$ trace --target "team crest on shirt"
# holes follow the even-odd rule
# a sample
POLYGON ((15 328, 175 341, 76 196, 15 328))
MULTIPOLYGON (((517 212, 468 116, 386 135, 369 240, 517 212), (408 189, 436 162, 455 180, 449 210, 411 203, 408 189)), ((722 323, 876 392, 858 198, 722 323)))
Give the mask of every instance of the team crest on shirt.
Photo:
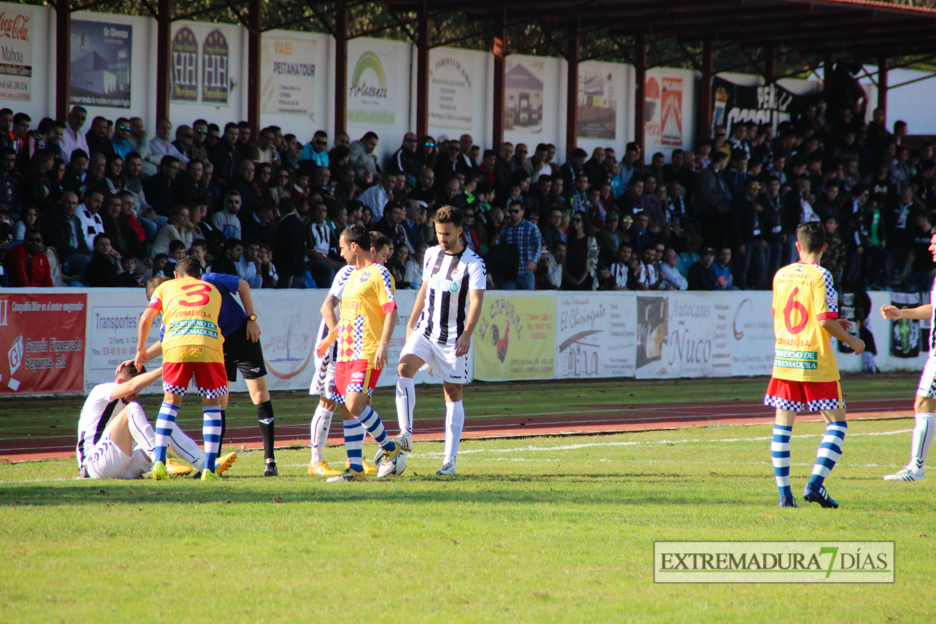
POLYGON ((361 283, 365 283, 369 278, 369 274, 363 274, 359 279, 359 280, 361 283))

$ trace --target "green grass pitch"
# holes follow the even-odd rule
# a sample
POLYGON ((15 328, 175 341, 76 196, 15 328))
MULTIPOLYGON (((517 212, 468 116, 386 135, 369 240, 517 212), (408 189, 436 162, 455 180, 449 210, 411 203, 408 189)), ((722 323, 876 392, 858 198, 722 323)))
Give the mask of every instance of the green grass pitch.
MULTIPOLYGON (((912 419, 852 422, 840 462, 826 483, 842 508, 828 511, 802 502, 800 509, 779 509, 769 456, 770 425, 701 428, 599 436, 463 442, 455 480, 433 475, 441 462, 442 443, 417 442, 405 476, 385 482, 331 485, 305 474, 309 449, 278 451, 280 478, 261 479, 262 453, 243 454, 221 483, 76 480, 74 459, 0 466, 0 545, 5 569, 0 578, 0 622, 376 622, 883 622, 933 622, 932 590, 936 576, 936 520, 931 483, 885 483, 880 477, 906 463, 912 419), (896 548, 896 582, 892 585, 669 585, 652 583, 653 540, 736 540, 894 540, 896 548)), ((480 413, 494 412, 496 399, 516 410, 552 400, 551 409, 575 414, 578 390, 588 385, 534 386, 511 399, 507 390, 479 386, 474 402, 480 413)), ((680 383, 666 401, 754 399, 764 380, 732 381, 680 383), (710 389, 722 383, 722 396, 710 389)), ((807 479, 823 427, 802 422, 793 429, 791 482, 797 495, 807 479)), ((913 384, 909 378, 845 379, 852 396, 904 396, 893 408, 905 409, 913 384)), ((609 391, 589 403, 661 399, 662 384, 615 381, 597 385, 609 391)), ((0 417, 2 438, 23 424, 21 419, 7 412, 0 417)), ((333 465, 343 458, 342 448, 327 451, 333 465)), ((378 403, 391 419, 389 391, 378 403)), ((420 399, 427 410, 436 400, 420 399)))

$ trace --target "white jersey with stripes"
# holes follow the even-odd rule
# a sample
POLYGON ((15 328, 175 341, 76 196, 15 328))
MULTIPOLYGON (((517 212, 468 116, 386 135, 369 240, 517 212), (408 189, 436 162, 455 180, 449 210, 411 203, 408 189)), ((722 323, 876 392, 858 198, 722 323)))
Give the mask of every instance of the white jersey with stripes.
POLYGON ((442 345, 454 346, 459 336, 463 333, 469 309, 469 290, 486 290, 486 268, 483 260, 472 250, 465 248, 458 254, 448 254, 443 252, 441 246, 434 246, 425 252, 423 267, 423 280, 427 289, 423 310, 414 329, 414 333, 420 333, 432 342, 442 345))

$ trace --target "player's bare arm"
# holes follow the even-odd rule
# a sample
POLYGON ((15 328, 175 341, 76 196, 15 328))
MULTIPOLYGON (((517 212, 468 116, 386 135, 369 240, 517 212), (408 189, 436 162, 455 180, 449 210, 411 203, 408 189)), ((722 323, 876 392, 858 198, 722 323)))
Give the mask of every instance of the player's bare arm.
POLYGON ((848 345, 855 353, 859 355, 864 351, 865 345, 864 341, 852 335, 845 330, 837 319, 831 319, 827 318, 819 321, 819 325, 831 336, 848 345))
MULTIPOLYGON (((146 355, 147 361, 150 361, 162 354, 162 350, 161 341, 158 341, 146 349, 146 355)), ((122 368, 130 364, 134 364, 134 359, 132 359, 121 362, 115 370, 115 375, 119 373, 122 368)))
POLYGON ((247 327, 248 338, 253 342, 258 342, 261 332, 258 324, 256 320, 249 320, 250 317, 255 315, 250 286, 245 280, 239 280, 238 291, 244 310, 248 318, 247 327))
POLYGON ((377 369, 382 369, 387 365, 389 358, 389 341, 391 340, 393 332, 398 320, 398 313, 396 308, 385 316, 382 334, 375 357, 375 362, 374 367, 377 369))
POLYGON ((408 339, 420 317, 424 309, 426 294, 428 286, 428 282, 424 281, 421 286, 417 294, 412 311, 407 324, 406 338, 408 339))
POLYGON ((325 354, 337 338, 339 331, 337 324, 328 332, 330 333, 324 338, 323 338, 316 350, 317 355, 323 358, 325 354))
POLYGON ((116 400, 131 396, 138 394, 144 389, 162 376, 162 367, 160 367, 142 374, 138 375, 127 381, 117 384, 116 388, 111 392, 111 400, 116 400))
POLYGON ((334 330, 338 326, 338 321, 335 310, 340 302, 341 301, 331 294, 328 294, 320 310, 320 312, 330 331, 334 330))
POLYGON ((931 317, 932 307, 931 303, 914 308, 904 309, 898 308, 892 305, 885 305, 881 307, 881 311, 882 317, 886 320, 898 320, 902 319, 921 320, 929 320, 931 317))
POLYGON ((481 311, 485 290, 469 290, 469 299, 470 307, 463 333, 458 338, 456 342, 456 356, 462 356, 468 353, 470 348, 472 335, 480 318, 481 311))
POLYGON ((139 369, 147 360, 146 340, 149 334, 152 323, 159 312, 153 308, 147 308, 142 314, 138 328, 138 342, 136 350, 137 354, 134 360, 135 365, 139 369))

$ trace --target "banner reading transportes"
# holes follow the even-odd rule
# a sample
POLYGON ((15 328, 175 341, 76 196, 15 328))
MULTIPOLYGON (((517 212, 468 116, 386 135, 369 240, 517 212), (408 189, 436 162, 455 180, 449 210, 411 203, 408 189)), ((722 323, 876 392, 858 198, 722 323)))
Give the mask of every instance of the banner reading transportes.
POLYGON ((474 373, 476 378, 484 380, 529 379, 545 379, 555 377, 556 298, 554 294, 540 295, 500 292, 491 292, 486 294, 480 320, 474 335, 474 373))
MULTIPOLYGON (((85 391, 89 391, 99 384, 113 381, 114 373, 119 364, 136 356, 139 320, 147 304, 144 290, 96 289, 88 299, 87 346, 85 360, 85 391)), ((162 317, 154 319, 147 341, 147 348, 159 340, 162 317)), ((160 356, 145 363, 147 370, 161 366, 162 361, 160 356)), ((162 384, 154 384, 147 390, 162 393, 162 384)))
POLYGON ((560 293, 557 298, 556 361, 556 378, 589 378, 633 376, 635 372, 636 336, 636 297, 622 293, 560 293))
POLYGON ((40 294, 0 294, 0 395, 74 393, 82 391, 87 294, 40 294))

